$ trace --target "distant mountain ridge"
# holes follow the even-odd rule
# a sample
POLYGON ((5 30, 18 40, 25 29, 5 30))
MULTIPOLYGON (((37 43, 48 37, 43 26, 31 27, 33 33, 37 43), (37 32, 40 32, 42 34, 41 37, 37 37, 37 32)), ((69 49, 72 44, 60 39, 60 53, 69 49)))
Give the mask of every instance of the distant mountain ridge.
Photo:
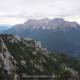
POLYGON ((45 47, 50 51, 61 52, 76 56, 80 56, 80 35, 79 37, 80 33, 80 25, 78 23, 74 22, 65 21, 64 19, 60 18, 51 19, 45 18, 46 19, 38 20, 33 19, 26 21, 28 22, 26 22, 22 24, 16 25, 12 28, 5 32, 5 33, 12 34, 17 34, 23 37, 30 37, 36 40, 41 41, 44 47, 45 47))
POLYGON ((24 23, 19 25, 15 25, 15 27, 14 25, 15 29, 19 27, 19 28, 28 29, 34 30, 37 29, 48 30, 52 30, 53 29, 54 30, 60 28, 61 29, 65 28, 63 29, 74 28, 80 26, 79 24, 75 22, 71 22, 65 21, 65 20, 61 18, 57 18, 53 19, 43 18, 45 19, 37 20, 33 19, 29 20, 28 21, 24 23), (21 28, 21 26, 22 26, 22 27, 21 28))
POLYGON ((9 29, 13 26, 5 24, 0 24, 0 33, 9 29))

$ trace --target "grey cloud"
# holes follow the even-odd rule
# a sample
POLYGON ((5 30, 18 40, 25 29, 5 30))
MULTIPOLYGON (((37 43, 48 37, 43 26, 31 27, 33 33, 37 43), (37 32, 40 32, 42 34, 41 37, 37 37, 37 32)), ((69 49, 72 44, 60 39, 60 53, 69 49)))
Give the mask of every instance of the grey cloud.
POLYGON ((17 18, 35 18, 52 17, 50 18, 55 17, 59 17, 74 16, 80 16, 80 0, 0 0, 0 17, 6 17, 10 18, 14 17, 17 18))

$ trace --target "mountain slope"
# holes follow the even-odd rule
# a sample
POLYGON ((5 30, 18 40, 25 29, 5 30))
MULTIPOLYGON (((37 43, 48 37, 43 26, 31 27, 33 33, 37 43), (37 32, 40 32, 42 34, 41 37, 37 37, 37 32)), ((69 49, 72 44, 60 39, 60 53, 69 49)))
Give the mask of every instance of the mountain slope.
MULTIPOLYGON (((69 63, 69 65, 66 65, 66 62, 63 63, 61 60, 61 62, 57 59, 60 59, 54 55, 50 55, 46 49, 45 48, 41 48, 41 44, 40 43, 28 38, 24 39, 19 37, 20 36, 15 36, 9 35, 3 34, 5 35, 0 35, 0 80, 16 80, 16 79, 18 80, 17 78, 20 78, 19 80, 25 80, 24 79, 27 78, 22 76, 31 76, 35 75, 42 76, 54 76, 56 79, 61 80, 63 79, 66 80, 70 79, 71 80, 74 78, 75 80, 79 80, 79 69, 78 67, 76 68, 78 69, 74 68, 75 63, 71 68, 69 63), (21 78, 22 78, 24 78, 22 79, 21 78)), ((47 78, 43 79, 40 80, 50 80, 47 78)), ((32 78, 31 80, 33 80, 32 78)), ((75 62, 75 59, 74 60, 75 62)))
POLYGON ((44 47, 45 47, 50 51, 61 52, 65 53, 78 57, 80 57, 80 35, 79 37, 80 33, 80 25, 75 22, 71 22, 65 21, 65 20, 61 18, 56 18, 51 20, 49 19, 44 18, 46 19, 38 20, 29 20, 23 24, 17 25, 5 32, 5 33, 12 34, 17 34, 21 36, 26 37, 26 36, 34 39, 37 40, 41 41, 44 47))

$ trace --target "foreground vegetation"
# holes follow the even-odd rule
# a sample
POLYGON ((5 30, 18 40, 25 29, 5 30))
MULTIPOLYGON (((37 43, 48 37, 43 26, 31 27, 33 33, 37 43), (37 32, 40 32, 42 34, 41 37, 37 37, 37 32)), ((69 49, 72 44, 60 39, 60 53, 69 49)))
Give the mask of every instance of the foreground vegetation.
MULTIPOLYGON (((54 76, 54 80, 80 80, 80 60, 75 59, 74 57, 68 56, 64 54, 53 53, 49 53, 45 48, 40 47, 40 43, 39 45, 36 41, 27 39, 23 39, 17 36, 16 37, 11 35, 0 35, 0 36, 3 41, 3 42, 1 41, 0 48, 2 48, 2 43, 3 43, 5 44, 7 49, 2 50, 0 54, 2 54, 3 56, 3 57, 5 56, 4 60, 5 59, 6 61, 6 57, 8 53, 6 52, 9 52, 11 56, 7 58, 9 62, 10 60, 12 65, 11 67, 10 65, 10 71, 5 68, 4 67, 6 63, 1 67, 0 68, 0 80, 15 80, 15 78, 13 77, 18 76, 16 77, 20 79, 18 80, 25 80, 21 77, 25 76, 23 75, 28 76, 54 76), (3 52, 5 52, 4 56, 3 54, 3 52)), ((42 78, 44 79, 38 79, 41 80, 49 80, 49 78, 47 79, 42 78)), ((0 60, 0 66, 2 62, 3 63, 5 63, 0 60)), ((1 55, 0 57, 1 59, 1 55)))

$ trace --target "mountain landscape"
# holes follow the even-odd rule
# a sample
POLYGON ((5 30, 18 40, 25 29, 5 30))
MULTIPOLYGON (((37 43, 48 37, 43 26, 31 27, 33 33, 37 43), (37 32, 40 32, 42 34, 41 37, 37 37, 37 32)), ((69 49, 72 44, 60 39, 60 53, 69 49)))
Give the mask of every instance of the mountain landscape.
POLYGON ((10 27, 4 27, 3 30, 1 28, 0 41, 0 80, 35 80, 33 79, 42 80, 80 80, 80 35, 79 37, 80 31, 80 26, 78 23, 74 22, 70 22, 60 18, 50 19, 47 18, 39 20, 31 19, 22 24, 18 24, 14 26, 10 27))
POLYGON ((0 0, 0 80, 80 80, 80 0, 0 0))
POLYGON ((40 47, 42 46, 39 41, 36 41, 30 38, 23 38, 19 36, 15 36, 6 34, 1 34, 0 37, 0 80, 34 80, 34 78, 35 77, 30 77, 29 79, 29 76, 36 76, 38 77, 35 80, 37 79, 38 80, 80 80, 80 61, 73 57, 63 54, 54 53, 50 54, 46 48, 40 47), (37 76, 51 76, 53 77, 39 77, 37 76))
POLYGON ((31 19, 22 24, 19 24, 14 26, 10 29, 4 32, 4 33, 16 35, 16 34, 21 36, 24 37, 28 37, 33 39, 36 40, 40 41, 43 45, 43 47, 46 47, 49 51, 54 52, 60 52, 71 55, 76 57, 80 57, 80 25, 78 23, 74 22, 65 21, 65 20, 61 18, 58 18, 52 19, 45 18, 40 20, 31 19))

